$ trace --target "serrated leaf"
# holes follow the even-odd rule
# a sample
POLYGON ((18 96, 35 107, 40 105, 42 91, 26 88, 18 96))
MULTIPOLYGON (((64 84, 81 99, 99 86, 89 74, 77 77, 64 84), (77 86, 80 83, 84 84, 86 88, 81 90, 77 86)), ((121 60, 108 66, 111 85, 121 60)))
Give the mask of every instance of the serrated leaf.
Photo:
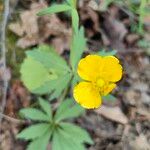
POLYGON ((47 69, 39 62, 30 57, 27 57, 24 61, 21 67, 21 76, 22 80, 27 88, 31 91, 39 87, 45 83, 46 81, 57 78, 55 75, 49 73, 47 69))
POLYGON ((49 142, 49 140, 51 136, 52 133, 51 130, 48 130, 47 133, 46 133, 42 136, 32 141, 27 148, 27 150, 46 150, 47 146, 49 142))
POLYGON ((55 48, 50 47, 46 45, 42 45, 37 48, 31 51, 27 51, 27 55, 30 56, 41 63, 42 64, 48 69, 49 69, 49 73, 51 70, 53 74, 55 72, 57 74, 63 74, 63 72, 70 71, 70 70, 66 62, 62 57, 58 55, 54 49, 55 48))
POLYGON ((72 75, 71 74, 67 74, 62 78, 64 79, 59 80, 59 83, 57 79, 57 82, 54 87, 55 87, 55 89, 52 94, 51 96, 51 100, 55 98, 58 98, 61 94, 65 88, 68 88, 66 87, 70 85, 68 85, 71 79, 72 75))
POLYGON ((58 13, 71 10, 71 7, 69 5, 65 4, 55 4, 47 8, 42 9, 37 15, 40 16, 50 14, 58 13))
POLYGON ((72 99, 68 99, 61 103, 60 106, 58 108, 56 113, 54 117, 55 121, 58 122, 62 120, 76 117, 80 116, 83 112, 84 114, 84 110, 80 105, 76 104, 73 104, 73 100, 72 99))
POLYGON ((48 116, 41 111, 37 109, 33 108, 25 108, 20 110, 20 114, 24 116, 24 117, 32 120, 43 121, 50 121, 50 120, 49 116, 48 116))
POLYGON ((104 50, 102 50, 97 53, 97 54, 101 56, 111 56, 116 55, 117 51, 116 50, 108 51, 108 52, 104 50))
POLYGON ((17 138, 28 140, 34 139, 39 137, 43 135, 48 129, 50 126, 50 124, 46 123, 38 123, 40 124, 33 125, 27 128, 20 132, 17 136, 17 138))
POLYGON ((86 47, 86 39, 84 35, 84 29, 82 26, 79 31, 77 31, 79 32, 74 34, 71 46, 71 50, 70 59, 71 66, 73 70, 76 70, 77 63, 78 63, 86 47))
POLYGON ((83 129, 78 126, 74 125, 70 123, 60 123, 60 127, 64 130, 64 132, 68 134, 68 137, 69 135, 71 139, 72 137, 76 142, 83 143, 93 144, 93 142, 88 133, 83 129))
POLYGON ((71 139, 73 138, 71 138, 60 129, 59 129, 55 131, 54 134, 52 141, 52 149, 55 150, 70 150, 71 147, 71 150, 85 150, 85 149, 83 145, 84 144, 81 144, 73 140, 71 139))
POLYGON ((116 101, 117 100, 116 97, 110 94, 107 95, 102 97, 103 100, 106 101, 116 101))
POLYGON ((74 7, 74 10, 73 8, 71 12, 72 20, 72 25, 75 32, 76 34, 78 32, 79 22, 79 16, 77 11, 74 7))
POLYGON ((39 103, 43 110, 49 117, 50 120, 52 120, 52 112, 51 105, 45 100, 41 98, 39 98, 39 103))
POLYGON ((52 93, 51 98, 52 100, 52 98, 56 98, 60 96, 60 95, 64 89, 68 84, 71 79, 72 75, 69 73, 68 73, 64 75, 59 77, 57 80, 52 80, 44 84, 44 85, 37 89, 33 91, 33 93, 40 94, 52 93))
MULTIPOLYGON (((67 64, 66 61, 57 54, 54 49, 46 45, 42 45, 38 47, 31 51, 27 51, 27 57, 22 65, 21 70, 22 79, 24 83, 27 87, 32 93, 41 94, 50 93, 56 89, 58 88, 54 85, 56 84, 58 86, 59 83, 67 83, 69 79, 62 79, 65 75, 70 76, 70 69, 67 64), (60 80, 62 80, 62 82, 61 82, 60 80), (51 86, 53 85, 54 87, 51 86)), ((55 93, 53 97, 57 97, 57 95, 61 94, 64 85, 66 85, 67 84, 63 84, 55 93)))

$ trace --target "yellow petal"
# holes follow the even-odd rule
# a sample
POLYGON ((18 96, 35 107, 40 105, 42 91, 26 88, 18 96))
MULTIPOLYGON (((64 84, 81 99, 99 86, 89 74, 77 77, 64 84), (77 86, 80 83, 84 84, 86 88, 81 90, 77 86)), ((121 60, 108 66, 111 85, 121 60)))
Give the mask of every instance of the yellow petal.
POLYGON ((81 59, 78 65, 78 69, 77 71, 80 77, 85 80, 89 81, 93 81, 96 80, 97 76, 98 78, 103 67, 103 64, 102 57, 97 55, 89 55, 85 57, 86 58, 81 59))
POLYGON ((119 63, 119 61, 116 57, 112 56, 107 56, 103 58, 104 64, 102 76, 106 81, 116 82, 120 80, 122 76, 122 67, 119 63))
POLYGON ((105 96, 111 92, 116 86, 116 84, 112 83, 109 84, 109 85, 105 87, 103 92, 103 96, 105 96))
POLYGON ((94 88, 92 84, 89 82, 80 82, 79 84, 74 87, 73 95, 76 101, 82 106, 88 109, 98 108, 101 104, 102 103, 101 101, 101 97, 99 93, 98 89, 94 88))

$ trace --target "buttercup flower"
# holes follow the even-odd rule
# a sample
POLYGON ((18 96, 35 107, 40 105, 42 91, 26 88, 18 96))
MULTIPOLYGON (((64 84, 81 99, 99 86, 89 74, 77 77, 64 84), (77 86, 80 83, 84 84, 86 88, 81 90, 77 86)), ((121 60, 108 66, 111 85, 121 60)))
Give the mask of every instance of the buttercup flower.
POLYGON ((101 96, 104 96, 111 92, 116 86, 115 82, 119 81, 121 79, 122 75, 122 67, 119 63, 119 61, 116 57, 112 56, 108 56, 102 57, 98 55, 89 55, 84 58, 80 60, 77 70, 78 74, 84 81, 82 81, 74 87, 73 95, 76 101, 82 106, 88 109, 97 108, 102 104, 101 96))

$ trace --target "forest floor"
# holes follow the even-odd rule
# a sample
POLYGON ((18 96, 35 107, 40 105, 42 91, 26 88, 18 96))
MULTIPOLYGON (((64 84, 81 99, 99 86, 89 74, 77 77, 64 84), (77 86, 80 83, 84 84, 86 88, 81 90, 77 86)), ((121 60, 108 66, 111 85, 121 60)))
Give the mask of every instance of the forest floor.
MULTIPOLYGON (((118 87, 113 93, 118 99, 107 102, 106 100, 100 109, 94 110, 88 110, 85 115, 75 120, 75 122, 87 130, 90 134, 95 143, 92 147, 87 145, 87 150, 150 150, 150 15, 147 15, 144 19, 145 30, 143 36, 137 32, 138 15, 132 12, 129 8, 119 4, 113 3, 106 8, 101 3, 100 7, 94 0, 88 0, 84 1, 80 0, 79 3, 78 9, 80 16, 80 24, 85 26, 86 36, 88 40, 88 48, 85 53, 96 52, 104 48, 106 51, 113 50, 117 50, 117 57, 120 58, 124 69, 123 79, 119 82, 118 87)), ((53 45, 56 49, 58 53, 67 59, 69 54, 69 47, 71 32, 71 20, 68 14, 62 14, 41 17, 37 17, 36 14, 40 9, 48 5, 46 1, 28 0, 27 1, 21 0, 11 0, 9 22, 8 20, 7 35, 7 69, 9 80, 8 90, 4 114, 15 118, 19 118, 18 113, 19 109, 29 106, 32 102, 33 95, 24 87, 20 79, 19 68, 25 56, 25 51, 38 45, 38 44, 45 43, 53 45)), ((16 139, 15 136, 24 126, 11 120, 3 118, 1 123, 0 142, 0 150, 24 150, 27 143, 16 139)), ((0 2, 0 12, 3 8, 3 6, 0 2)), ((0 79, 3 70, 0 67, 0 79)))

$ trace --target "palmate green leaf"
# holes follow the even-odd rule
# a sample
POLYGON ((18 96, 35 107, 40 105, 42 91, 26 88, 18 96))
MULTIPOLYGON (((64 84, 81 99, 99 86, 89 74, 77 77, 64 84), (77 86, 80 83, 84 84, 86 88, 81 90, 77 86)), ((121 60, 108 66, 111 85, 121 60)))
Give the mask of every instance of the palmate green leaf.
POLYGON ((21 109, 20 112, 21 115, 26 118, 37 121, 50 121, 49 115, 48 117, 46 114, 39 110, 34 108, 23 108, 25 109, 21 109))
MULTIPOLYGON (((69 78, 65 80, 64 78, 63 80, 61 79, 65 77, 63 76, 70 76, 70 69, 67 64, 66 61, 57 54, 54 49, 46 45, 42 45, 38 47, 31 51, 27 51, 27 57, 21 67, 21 76, 22 80, 26 86, 32 93, 39 94, 44 94, 49 93, 56 89, 55 86, 53 89, 52 85, 54 84, 58 85, 57 86, 63 82, 67 83, 69 78), (62 80, 62 82, 59 81, 62 80)), ((57 96, 57 92, 58 94, 60 93, 61 95, 61 88, 59 88, 54 96, 54 97, 57 96)))
POLYGON ((71 80, 72 74, 70 73, 66 73, 65 75, 61 76, 57 79, 55 80, 51 80, 49 81, 39 88, 37 88, 37 89, 32 92, 38 94, 52 93, 51 98, 51 99, 59 97, 62 92, 67 86, 70 80, 71 80))
POLYGON ((52 133, 51 130, 48 130, 47 133, 46 133, 40 137, 35 139, 36 140, 34 140, 28 145, 27 150, 46 150, 48 144, 52 133))
POLYGON ((77 63, 78 63, 86 47, 86 39, 84 35, 84 29, 82 26, 79 31, 77 31, 79 32, 74 34, 71 46, 71 50, 70 59, 71 66, 74 72, 76 69, 77 63))
POLYGON ((20 132, 17 136, 17 138, 28 140, 31 140, 39 137, 43 135, 48 129, 49 127, 50 129, 50 124, 46 123, 38 123, 40 124, 33 125, 27 128, 20 132))
POLYGON ((58 98, 61 94, 65 88, 68 88, 66 87, 70 85, 69 84, 70 80, 71 82, 72 74, 66 74, 66 76, 65 74, 61 80, 56 80, 60 82, 57 82, 57 86, 56 83, 54 87, 55 87, 55 89, 51 95, 51 100, 55 98, 58 98))
POLYGON ((50 14, 58 13, 71 10, 71 7, 67 4, 55 4, 47 8, 42 9, 37 15, 40 16, 50 14))
POLYGON ((74 7, 71 12, 72 19, 72 23, 73 29, 75 32, 76 34, 78 32, 79 24, 79 16, 77 11, 74 7))
POLYGON ((50 74, 46 68, 39 62, 30 57, 27 57, 24 61, 21 67, 21 78, 27 88, 31 91, 39 87, 45 82, 49 80, 57 78, 58 77, 54 74, 50 74))
MULTIPOLYGON (((85 150, 84 145, 79 143, 75 141, 62 130, 60 129, 56 129, 58 130, 55 130, 52 140, 52 149, 55 150, 71 150, 69 149, 74 150, 85 150)), ((73 137, 73 134, 72 135, 73 137)))
POLYGON ((33 58, 38 61, 50 71, 48 72, 59 74, 63 74, 61 73, 68 71, 69 73, 70 69, 67 64, 65 60, 59 55, 57 53, 54 49, 55 48, 50 47, 46 45, 42 45, 37 48, 31 51, 27 51, 27 55, 33 58))
POLYGON ((63 101, 58 108, 56 113, 54 117, 55 121, 58 122, 65 119, 69 119, 72 118, 77 117, 84 113, 84 108, 83 108, 79 105, 78 104, 74 104, 72 99, 68 99, 64 101, 63 101))
POLYGON ((110 51, 100 50, 97 54, 101 56, 112 56, 117 54, 117 51, 115 50, 110 51))
POLYGON ((70 123, 60 123, 60 127, 63 129, 66 134, 69 134, 67 135, 71 137, 70 138, 74 139, 76 142, 83 143, 93 144, 93 142, 88 133, 83 129, 78 126, 75 125, 70 123))
POLYGON ((52 120, 52 110, 51 106, 47 101, 42 98, 39 98, 39 103, 44 112, 48 115, 50 120, 52 120))

